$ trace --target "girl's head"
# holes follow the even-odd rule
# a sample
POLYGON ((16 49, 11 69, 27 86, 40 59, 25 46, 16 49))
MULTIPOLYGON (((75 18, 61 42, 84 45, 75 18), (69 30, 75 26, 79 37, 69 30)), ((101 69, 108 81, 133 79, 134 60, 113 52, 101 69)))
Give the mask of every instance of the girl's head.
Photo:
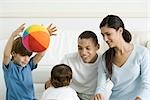
POLYGON ((31 55, 32 55, 32 52, 30 52, 23 46, 22 41, 22 37, 19 37, 15 39, 12 46, 11 52, 12 56, 12 60, 17 64, 22 66, 23 67, 27 64, 29 60, 31 55))
POLYGON ((78 38, 78 50, 79 54, 81 57, 83 61, 83 62, 88 63, 94 63, 96 60, 98 55, 97 54, 97 50, 99 49, 99 45, 97 37, 95 33, 91 31, 85 31, 81 33, 78 38))
POLYGON ((132 38, 130 33, 125 29, 123 21, 117 16, 115 15, 109 15, 105 17, 100 24, 100 26, 99 26, 101 30, 101 35, 102 33, 103 38, 109 46, 111 48, 116 47, 122 40, 129 43, 130 42, 132 38))
POLYGON ((56 88, 60 87, 67 86, 69 85, 72 78, 72 72, 71 68, 67 65, 63 64, 59 64, 59 65, 54 66, 51 72, 51 79, 50 79, 52 86, 54 86, 56 88))

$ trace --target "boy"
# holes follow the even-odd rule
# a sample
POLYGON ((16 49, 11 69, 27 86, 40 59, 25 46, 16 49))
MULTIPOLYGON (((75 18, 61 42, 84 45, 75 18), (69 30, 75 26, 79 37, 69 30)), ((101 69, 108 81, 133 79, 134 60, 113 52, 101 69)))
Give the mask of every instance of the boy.
POLYGON ((72 72, 71 68, 67 65, 63 64, 59 64, 59 65, 54 66, 51 72, 51 79, 49 81, 51 85, 48 89, 44 92, 42 97, 41 100, 79 100, 78 96, 77 95, 76 91, 69 87, 70 82, 72 78, 72 72))
MULTIPOLYGON (((44 55, 45 53, 45 51, 38 53, 30 59, 32 52, 30 52, 23 46, 22 41, 22 37, 18 36, 20 35, 18 34, 24 30, 24 25, 26 24, 23 24, 19 27, 13 32, 8 40, 4 50, 3 65, 4 76, 7 90, 6 93, 6 100, 33 100, 35 99, 34 94, 34 90, 32 78, 32 70, 37 68, 37 65, 38 63, 44 55)), ((50 36, 52 32, 56 31, 56 27, 51 27, 51 25, 47 28, 50 34, 50 36)))

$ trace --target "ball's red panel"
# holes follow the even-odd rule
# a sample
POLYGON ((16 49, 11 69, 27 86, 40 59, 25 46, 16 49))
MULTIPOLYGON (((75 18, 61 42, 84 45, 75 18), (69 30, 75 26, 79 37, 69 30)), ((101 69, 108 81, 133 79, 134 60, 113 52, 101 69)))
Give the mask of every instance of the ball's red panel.
POLYGON ((50 40, 50 36, 48 31, 44 26, 38 25, 32 25, 28 27, 25 31, 23 35, 23 44, 27 50, 31 51, 32 52, 41 52, 47 49, 49 45, 50 40))

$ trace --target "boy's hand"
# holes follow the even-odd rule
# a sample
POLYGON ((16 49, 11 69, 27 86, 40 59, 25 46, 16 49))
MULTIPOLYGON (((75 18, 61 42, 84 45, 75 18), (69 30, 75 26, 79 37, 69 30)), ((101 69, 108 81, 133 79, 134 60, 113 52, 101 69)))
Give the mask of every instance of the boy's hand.
POLYGON ((47 27, 48 33, 49 31, 50 36, 55 35, 57 34, 51 34, 56 31, 57 31, 56 27, 52 27, 52 24, 51 24, 47 27))
POLYGON ((19 35, 20 32, 24 32, 23 31, 25 27, 24 25, 25 25, 25 23, 21 25, 12 33, 12 36, 15 37, 18 35, 19 35))

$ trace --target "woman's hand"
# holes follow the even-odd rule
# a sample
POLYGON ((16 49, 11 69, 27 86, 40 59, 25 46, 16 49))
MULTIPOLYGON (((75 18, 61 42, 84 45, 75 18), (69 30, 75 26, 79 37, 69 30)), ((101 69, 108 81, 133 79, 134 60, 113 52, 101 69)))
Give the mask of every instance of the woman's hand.
POLYGON ((105 100, 103 95, 101 94, 97 94, 95 95, 93 100, 105 100))
POLYGON ((57 28, 54 26, 53 28, 51 23, 47 28, 48 32, 49 32, 50 36, 55 35, 57 34, 51 34, 56 31, 57 31, 57 28))

